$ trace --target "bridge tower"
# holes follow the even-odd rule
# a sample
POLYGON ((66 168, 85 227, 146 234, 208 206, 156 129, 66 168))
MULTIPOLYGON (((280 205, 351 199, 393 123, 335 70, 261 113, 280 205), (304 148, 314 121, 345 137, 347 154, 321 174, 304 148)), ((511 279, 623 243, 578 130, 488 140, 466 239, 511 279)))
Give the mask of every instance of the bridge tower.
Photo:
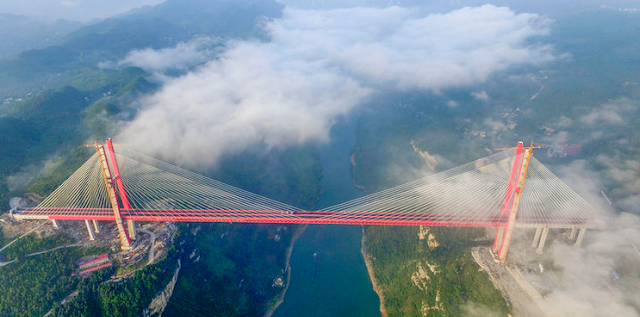
MULTIPOLYGON (((120 239, 123 250, 131 250, 131 239, 124 225, 118 200, 118 196, 113 185, 114 180, 111 173, 108 162, 105 149, 103 145, 99 145, 96 140, 93 146, 96 148, 102 169, 106 188, 109 195, 110 202, 113 210, 120 239)), ((113 150, 110 138, 107 142, 110 146, 111 155, 113 150)), ((114 164, 116 170, 119 177, 119 170, 117 170, 117 165, 114 164)), ((118 176, 118 181, 119 179, 121 184, 122 182, 118 176)), ((114 154, 112 158, 116 158, 114 154)), ((115 163, 115 160, 111 161, 115 163)))
MULTIPOLYGON (((120 173, 119 168, 115 154, 112 141, 110 138, 106 140, 107 149, 109 153, 109 157, 111 160, 111 166, 113 170, 113 175, 112 182, 115 182, 117 187, 117 192, 125 210, 132 210, 120 173)), ((131 219, 127 221, 129 235, 131 239, 136 240, 135 223, 131 219)))
MULTIPOLYGON (((502 219, 507 216, 512 206, 513 199, 517 182, 517 178, 520 173, 522 158, 523 142, 519 141, 517 145, 514 160, 511 171, 509 180, 501 208, 501 213, 500 215, 502 219)), ((493 247, 493 251, 497 253, 502 244, 502 241, 504 237, 504 227, 498 226, 496 229, 496 234, 493 247)))
POLYGON ((517 215, 523 188, 532 154, 534 148, 533 141, 528 148, 524 149, 524 145, 521 140, 517 146, 509 181, 501 209, 501 217, 509 217, 506 226, 497 227, 493 249, 502 263, 505 263, 511 240, 514 228, 515 228, 517 215))

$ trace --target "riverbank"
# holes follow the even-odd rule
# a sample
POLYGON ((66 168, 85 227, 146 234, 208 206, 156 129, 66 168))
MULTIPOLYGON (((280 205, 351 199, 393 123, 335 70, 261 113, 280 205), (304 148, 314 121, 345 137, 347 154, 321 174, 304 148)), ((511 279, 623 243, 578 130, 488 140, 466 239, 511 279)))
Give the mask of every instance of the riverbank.
POLYGON ((387 313, 385 307, 385 299, 383 291, 378 282, 376 278, 371 257, 366 250, 366 234, 363 226, 362 228, 361 249, 361 253, 366 265, 369 276, 372 283, 374 292, 378 295, 380 304, 380 309, 381 317, 387 317, 387 313))
MULTIPOLYGON (((296 242, 291 258, 291 277, 285 299, 275 312, 272 317, 331 317, 347 315, 351 317, 368 317, 379 316, 379 298, 373 290, 366 266, 361 256, 361 230, 357 226, 335 225, 310 225, 296 242)), ((352 185, 349 156, 355 143, 355 119, 339 120, 331 129, 331 143, 318 145, 318 153, 322 168, 322 177, 320 182, 322 194, 316 208, 321 209, 361 197, 363 193, 352 185)))
POLYGON ((285 268, 287 275, 284 289, 280 295, 276 297, 275 302, 269 305, 268 304, 269 308, 263 317, 271 317, 276 310, 283 302, 287 291, 291 282, 291 270, 290 261, 293 249, 296 241, 306 229, 308 225, 301 225, 292 236, 290 244, 287 248, 286 253, 286 263, 285 268))

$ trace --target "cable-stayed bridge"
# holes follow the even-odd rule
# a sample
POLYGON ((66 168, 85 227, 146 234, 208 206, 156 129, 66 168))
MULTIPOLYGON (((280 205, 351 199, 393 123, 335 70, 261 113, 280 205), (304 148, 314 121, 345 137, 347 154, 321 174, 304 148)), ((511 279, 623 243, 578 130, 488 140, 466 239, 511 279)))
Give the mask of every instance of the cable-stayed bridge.
POLYGON ((532 154, 533 147, 524 147, 521 141, 516 148, 502 151, 466 164, 370 195, 319 210, 307 211, 234 187, 141 154, 121 148, 116 152, 110 139, 105 145, 93 144, 97 152, 36 207, 15 211, 12 216, 17 219, 45 219, 53 221, 56 227, 58 220, 84 220, 91 235, 90 222, 105 221, 116 221, 123 248, 128 250, 135 235, 135 221, 219 222, 234 223, 276 223, 472 227, 497 227, 494 248, 504 262, 513 230, 518 227, 537 228, 534 243, 541 251, 550 228, 570 228, 572 239, 580 229, 576 244, 580 244, 586 228, 590 226, 594 218, 594 210, 587 202, 535 158, 532 154))

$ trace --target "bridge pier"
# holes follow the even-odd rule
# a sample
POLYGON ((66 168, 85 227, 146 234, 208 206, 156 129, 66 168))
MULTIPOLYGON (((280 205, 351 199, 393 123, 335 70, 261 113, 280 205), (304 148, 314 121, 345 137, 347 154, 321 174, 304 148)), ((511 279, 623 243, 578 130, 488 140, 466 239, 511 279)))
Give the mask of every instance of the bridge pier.
POLYGON ((95 239, 94 234, 92 230, 91 226, 89 222, 89 220, 85 220, 85 222, 90 238, 91 241, 94 241, 95 239))
POLYGON ((569 238, 570 240, 574 240, 576 237, 577 229, 576 227, 572 227, 570 233, 569 238))
POLYGON ((542 254, 546 241, 548 235, 549 229, 548 227, 544 227, 542 230, 542 232, 538 246, 536 251, 538 254, 542 254))
POLYGON ((128 220, 127 223, 128 227, 128 231, 130 239, 135 240, 136 238, 135 222, 131 220, 128 220))
POLYGON ((98 222, 96 220, 92 220, 94 226, 95 232, 96 233, 100 233, 100 230, 98 222))
POLYGON ((497 227, 496 230, 496 235, 494 241, 493 249, 494 253, 497 253, 498 251, 499 246, 503 245, 502 244, 502 241, 504 237, 504 228, 502 227, 497 227))
POLYGON ((575 246, 581 246, 584 236, 586 232, 586 228, 580 228, 575 244, 575 246))
POLYGON ((543 230, 543 227, 537 227, 536 230, 533 241, 531 247, 533 248, 537 247, 540 240, 541 234, 543 230))
POLYGON ((58 229, 59 227, 57 220, 53 219, 51 219, 52 224, 55 229, 58 229))

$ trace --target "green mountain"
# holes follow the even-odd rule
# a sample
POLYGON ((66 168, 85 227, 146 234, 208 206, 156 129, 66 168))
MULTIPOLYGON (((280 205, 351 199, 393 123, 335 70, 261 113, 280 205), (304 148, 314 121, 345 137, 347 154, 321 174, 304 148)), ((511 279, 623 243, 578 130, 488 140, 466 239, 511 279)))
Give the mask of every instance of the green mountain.
MULTIPOLYGON (((131 119, 136 111, 136 99, 157 89, 157 85, 145 80, 147 75, 140 69, 105 70, 97 67, 97 62, 116 61, 133 49, 168 47, 197 35, 209 35, 229 38, 257 36, 255 24, 263 15, 270 18, 279 16, 283 7, 274 1, 248 1, 169 1, 155 7, 149 7, 78 29, 59 39, 53 46, 31 50, 0 60, 0 204, 5 211, 8 198, 26 191, 46 195, 69 176, 92 153, 82 146, 87 140, 102 139, 111 135, 116 121, 131 119), (31 170, 39 171, 46 159, 51 163, 24 188, 8 188, 7 176, 27 174, 31 170)), ((3 294, 0 298, 0 315, 24 316, 43 315, 54 305, 52 316, 140 316, 148 303, 165 285, 175 267, 177 258, 182 259, 184 273, 174 293, 181 298, 196 298, 206 304, 203 310, 220 311, 221 306, 229 316, 247 316, 262 312, 279 290, 271 287, 272 279, 282 271, 285 259, 285 251, 296 229, 294 225, 277 241, 262 238, 273 237, 279 228, 275 225, 253 226, 211 225, 196 236, 189 234, 190 226, 180 226, 184 237, 175 242, 184 241, 183 253, 174 252, 156 264, 145 268, 122 282, 100 284, 114 272, 109 269, 83 280, 68 277, 74 261, 85 252, 84 248, 74 249, 40 258, 37 264, 30 260, 16 263, 5 269, 3 294), (59 302, 75 289, 79 295, 66 305, 60 306, 59 302), (194 250, 204 250, 202 260, 196 263, 188 256, 194 250), (233 241, 222 243, 217 237, 225 231, 233 241), (30 294, 37 294, 39 301, 28 304, 30 294), (247 279, 244 287, 236 286, 240 276, 247 279), (212 279, 212 283, 202 286, 204 276, 212 279), (233 287, 218 287, 232 281, 233 287), (205 286, 212 292, 202 292, 205 286)), ((258 155, 238 159, 230 158, 209 174, 229 183, 293 204, 310 208, 318 200, 321 169, 314 149, 305 147, 276 153, 268 158, 258 155)), ((30 236, 27 247, 18 244, 4 251, 11 256, 39 250, 48 240, 30 236)), ((169 306, 169 310, 182 314, 180 306, 169 306)))
MULTIPOLYGON (((99 71, 94 77, 89 76, 84 81, 77 78, 75 86, 83 88, 82 90, 69 86, 54 90, 46 90, 17 104, 0 117, 0 154, 0 179, 11 175, 32 164, 38 164, 41 160, 59 155, 91 138, 104 138, 108 131, 104 121, 94 119, 117 114, 122 107, 141 94, 148 92, 156 87, 144 79, 142 70, 134 68, 129 68, 119 71, 99 71)), ((11 193, 5 181, 0 188, 0 201, 4 206, 11 193)), ((25 188, 16 188, 16 195, 25 188)))
POLYGON ((30 50, 0 60, 0 101, 10 98, 24 98, 26 94, 48 89, 56 89, 66 85, 75 86, 75 81, 92 76, 99 70, 98 63, 106 61, 117 61, 133 49, 151 48, 158 49, 172 46, 198 35, 216 36, 225 38, 259 36, 256 24, 261 18, 275 18, 280 16, 283 6, 273 1, 259 1, 251 0, 233 1, 171 0, 153 7, 146 7, 115 18, 109 19, 77 29, 56 41, 50 47, 30 50))
MULTIPOLYGON (((107 70, 96 67, 99 62, 118 60, 132 50, 150 47, 156 49, 172 46, 197 34, 227 37, 256 35, 255 22, 261 17, 275 18, 281 14, 282 6, 273 1, 224 1, 213 3, 198 0, 186 1, 172 0, 154 7, 148 7, 77 29, 58 40, 55 45, 40 49, 34 49, 0 60, 0 102, 0 129, 11 133, 14 137, 0 139, 0 148, 8 154, 3 156, 0 176, 6 176, 16 172, 19 168, 39 161, 61 149, 80 143, 89 137, 105 137, 109 131, 104 120, 94 120, 106 111, 107 116, 114 116, 125 107, 131 114, 136 112, 129 104, 139 95, 153 91, 157 87, 144 79, 145 73, 139 69, 107 70)), ((3 181, 0 197, 7 198, 6 186, 3 181)))
POLYGON ((165 20, 179 26, 191 36, 196 35, 213 35, 228 38, 236 37, 245 38, 255 36, 259 31, 256 22, 263 18, 271 19, 280 17, 284 6, 277 1, 244 0, 240 1, 230 0, 209 1, 205 0, 169 0, 159 5, 151 7, 146 7, 132 11, 125 18, 134 19, 141 17, 153 17, 165 20))
MULTIPOLYGON (((436 172, 485 156, 496 148, 513 146, 519 140, 534 141, 538 144, 564 143, 579 147, 578 153, 563 157, 552 157, 543 151, 535 152, 536 158, 542 161, 553 171, 572 162, 584 163, 604 183, 603 188, 617 209, 636 213, 640 212, 636 201, 624 202, 638 193, 634 181, 622 182, 610 165, 629 166, 640 156, 639 126, 640 122, 638 73, 640 66, 637 41, 629 40, 640 37, 640 15, 629 13, 602 10, 577 13, 557 18, 550 39, 558 53, 566 55, 543 68, 518 69, 478 87, 445 91, 438 94, 414 93, 391 96, 363 113, 358 123, 357 142, 353 152, 354 164, 352 173, 357 184, 373 192, 416 179, 415 171, 436 172), (491 100, 482 103, 470 97, 470 91, 486 91, 491 100), (447 105, 449 100, 456 100, 457 106, 453 108, 447 105), (514 74, 528 74, 524 79, 514 74)), ((426 240, 417 240, 419 228, 379 227, 366 227, 367 249, 372 259, 375 275, 385 296, 385 307, 389 316, 465 316, 464 305, 470 302, 505 316, 510 308, 490 284, 487 277, 471 259, 469 248, 483 243, 475 240, 484 236, 483 231, 451 228, 431 228, 429 232, 440 245, 432 248, 426 240), (426 286, 414 281, 418 275, 422 276, 426 286), (427 265, 436 267, 432 272, 427 265)), ((634 174, 633 168, 624 172, 634 174)))
POLYGON ((31 49, 39 49, 48 46, 62 38, 69 33, 81 27, 82 23, 63 20, 50 21, 46 21, 26 16, 0 13, 0 44, 0 59, 31 49))

